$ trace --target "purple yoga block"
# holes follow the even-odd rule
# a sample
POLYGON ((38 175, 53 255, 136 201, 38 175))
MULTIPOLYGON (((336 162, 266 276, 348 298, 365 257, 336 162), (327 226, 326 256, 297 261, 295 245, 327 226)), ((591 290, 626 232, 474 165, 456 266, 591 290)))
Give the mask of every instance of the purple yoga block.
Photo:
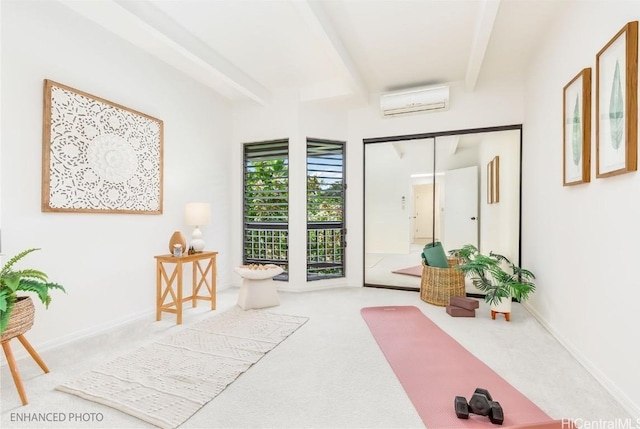
POLYGON ((477 300, 459 296, 455 296, 450 298, 450 305, 453 306, 463 308, 469 310, 473 310, 479 308, 479 303, 477 300))
POLYGON ((453 317, 475 317, 475 310, 471 310, 459 307, 449 305, 449 306, 446 307, 446 312, 453 317))

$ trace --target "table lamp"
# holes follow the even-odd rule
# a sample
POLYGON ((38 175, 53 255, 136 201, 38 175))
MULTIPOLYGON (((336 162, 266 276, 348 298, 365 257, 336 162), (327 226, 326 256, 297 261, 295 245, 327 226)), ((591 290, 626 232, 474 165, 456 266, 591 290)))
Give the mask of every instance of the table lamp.
POLYGON ((185 207, 185 223, 190 226, 194 226, 194 229, 192 233, 190 245, 193 249, 194 252, 199 253, 203 251, 205 246, 205 242, 202 238, 202 233, 198 227, 209 224, 210 220, 210 203, 194 202, 192 203, 187 203, 185 207))

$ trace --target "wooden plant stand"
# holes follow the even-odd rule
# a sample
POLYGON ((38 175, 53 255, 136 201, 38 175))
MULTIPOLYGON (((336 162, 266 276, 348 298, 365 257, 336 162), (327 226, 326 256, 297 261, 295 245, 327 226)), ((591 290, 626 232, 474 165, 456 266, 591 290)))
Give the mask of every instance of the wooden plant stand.
MULTIPOLYGON (((5 355, 15 384, 22 403, 22 404, 27 406, 28 402, 23 383, 17 367, 13 353, 10 346, 11 338, 1 342, 1 344, 5 355)), ((32 357, 45 373, 49 373, 49 369, 39 355, 23 335, 21 334, 13 338, 17 338, 32 357)))
POLYGON ((491 317, 494 321, 495 319, 497 314, 504 314, 505 316, 506 321, 510 321, 510 312, 500 312, 492 310, 491 311, 491 317))

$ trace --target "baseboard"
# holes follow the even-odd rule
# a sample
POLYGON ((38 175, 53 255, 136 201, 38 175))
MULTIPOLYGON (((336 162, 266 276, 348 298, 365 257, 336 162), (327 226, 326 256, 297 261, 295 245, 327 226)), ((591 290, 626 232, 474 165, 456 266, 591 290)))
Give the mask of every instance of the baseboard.
POLYGON ((525 302, 521 304, 580 364, 602 385, 607 392, 611 394, 616 401, 620 403, 625 410, 630 414, 635 421, 640 421, 640 407, 636 404, 623 392, 603 373, 588 359, 578 350, 572 344, 568 339, 560 334, 550 325, 546 321, 539 313, 525 302))
POLYGON ((480 299, 484 300, 485 296, 484 294, 476 293, 471 293, 467 292, 465 295, 468 297, 473 298, 480 299))
MULTIPOLYGON (((477 293, 473 293, 467 292, 466 295, 468 297, 475 298, 479 299, 484 300, 486 295, 485 294, 477 293)), ((514 298, 512 298, 511 301, 514 302, 519 302, 514 298)))
POLYGON ((348 287, 352 287, 347 285, 346 286, 344 279, 329 279, 327 280, 319 280, 305 283, 302 289, 298 287, 293 286, 288 283, 284 284, 278 283, 277 288, 278 291, 287 292, 303 292, 324 290, 348 287))
POLYGON ((400 290, 405 291, 418 292, 420 291, 419 287, 399 286, 390 285, 386 285, 372 284, 366 283, 365 282, 364 287, 375 288, 385 289, 400 290))

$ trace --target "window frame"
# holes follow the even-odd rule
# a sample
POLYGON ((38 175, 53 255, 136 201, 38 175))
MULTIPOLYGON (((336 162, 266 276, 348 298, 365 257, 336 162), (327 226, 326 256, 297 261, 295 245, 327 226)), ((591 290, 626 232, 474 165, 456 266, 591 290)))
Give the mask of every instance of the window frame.
MULTIPOLYGON (((346 235, 346 142, 315 138, 306 138, 306 145, 306 230, 306 257, 307 261, 306 274, 307 281, 311 281, 338 278, 344 278, 346 274, 346 248, 347 244, 346 235), (340 193, 340 220, 311 219, 310 212, 310 207, 313 203, 310 199, 310 177, 323 177, 330 181, 335 180, 330 177, 336 172, 332 162, 326 163, 310 163, 314 151, 318 151, 320 146, 329 147, 333 146, 337 150, 326 152, 330 155, 339 155, 340 162, 339 181, 341 186, 340 193), (326 257, 328 252, 333 255, 332 260, 319 261, 317 255, 322 252, 326 257), (325 245, 323 249, 318 245, 320 234, 325 245), (336 260, 336 246, 340 257, 336 260), (314 234, 316 239, 312 240, 314 234), (340 242, 336 245, 336 240, 340 242)), ((329 190, 325 193, 321 194, 320 198, 333 199, 334 190, 329 190)))

